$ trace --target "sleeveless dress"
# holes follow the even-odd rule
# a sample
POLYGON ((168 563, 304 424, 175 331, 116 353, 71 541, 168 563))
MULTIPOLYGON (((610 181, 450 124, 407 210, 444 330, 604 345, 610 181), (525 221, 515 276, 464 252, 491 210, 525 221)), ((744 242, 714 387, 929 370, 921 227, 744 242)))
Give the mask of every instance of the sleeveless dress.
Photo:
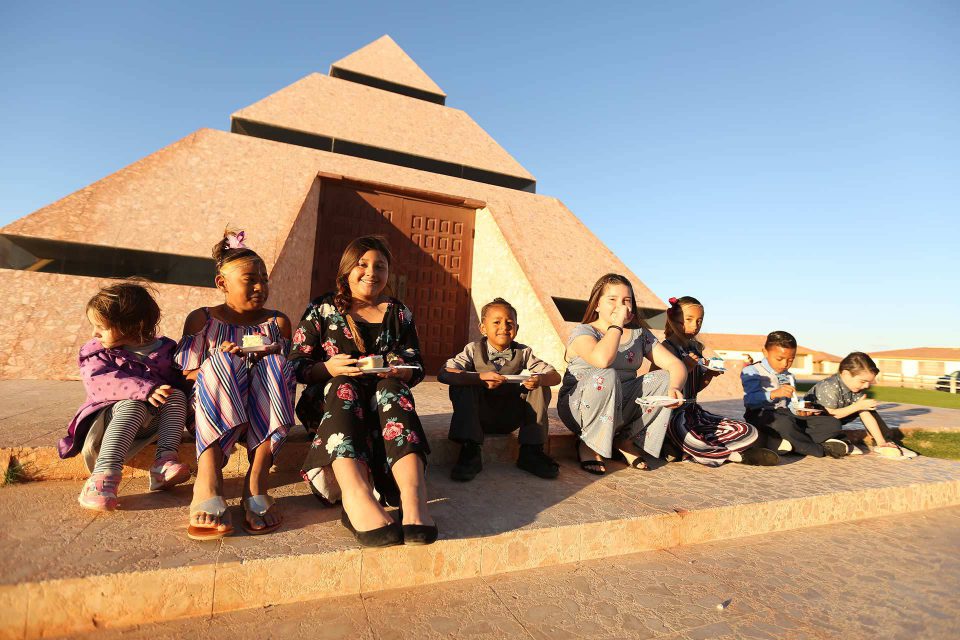
MULTIPOLYGON (((626 343, 620 345, 614 361, 606 368, 597 368, 578 356, 568 359, 568 368, 564 375, 558 399, 558 413, 565 425, 576 434, 595 452, 606 458, 611 458, 614 440, 630 438, 646 452, 655 457, 659 456, 672 409, 668 408, 642 408, 635 402, 638 397, 664 395, 669 391, 669 374, 665 371, 654 371, 642 376, 636 376, 643 358, 651 353, 658 340, 646 329, 627 329, 632 334, 626 343)), ((567 342, 568 349, 573 340, 582 335, 590 335, 599 340, 604 334, 590 325, 580 324, 572 330, 567 342)))
POLYGON ((174 357, 176 365, 183 371, 199 369, 192 392, 192 403, 195 414, 197 457, 211 445, 216 443, 224 453, 224 465, 239 439, 244 436, 246 447, 250 452, 269 439, 272 453, 277 453, 294 421, 295 376, 292 365, 285 359, 291 344, 282 337, 276 314, 265 322, 255 325, 232 325, 218 320, 204 308, 208 320, 200 331, 181 340, 174 357), (243 336, 252 334, 265 335, 270 341, 282 345, 281 353, 264 356, 257 361, 221 351, 220 344, 225 341, 242 344, 243 336))
MULTIPOLYGON (((746 422, 720 416, 707 411, 696 402, 692 402, 675 411, 670 422, 670 439, 681 448, 685 456, 700 464, 713 467, 720 466, 729 459, 731 453, 744 451, 757 443, 759 436, 757 429, 746 422)), ((696 398, 702 379, 702 370, 698 366, 688 376, 684 390, 685 399, 696 398)), ((683 361, 689 352, 702 359, 702 352, 692 344, 684 348, 668 339, 660 343, 683 361)))

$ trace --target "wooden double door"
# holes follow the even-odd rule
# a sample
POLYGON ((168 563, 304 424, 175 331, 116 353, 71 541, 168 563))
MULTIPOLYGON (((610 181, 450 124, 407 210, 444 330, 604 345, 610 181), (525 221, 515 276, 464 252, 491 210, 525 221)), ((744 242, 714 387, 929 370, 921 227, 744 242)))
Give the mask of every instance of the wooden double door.
POLYGON ((462 349, 469 336, 471 275, 475 209, 356 185, 325 181, 321 192, 312 283, 312 297, 333 291, 340 258, 348 243, 359 236, 377 234, 387 237, 393 256, 390 284, 393 294, 404 302, 413 312, 418 331, 426 373, 435 376, 443 363, 462 349))

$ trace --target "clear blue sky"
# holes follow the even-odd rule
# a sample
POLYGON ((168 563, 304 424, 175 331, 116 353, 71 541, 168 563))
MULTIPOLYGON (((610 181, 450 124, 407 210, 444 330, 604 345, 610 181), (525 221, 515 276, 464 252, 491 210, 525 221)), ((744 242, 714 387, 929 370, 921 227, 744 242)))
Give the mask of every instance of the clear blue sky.
POLYGON ((314 71, 326 72, 331 62, 388 32, 449 95, 448 105, 464 109, 539 179, 538 190, 563 201, 660 296, 694 294, 706 303, 705 331, 751 333, 790 329, 806 345, 834 352, 918 346, 960 346, 960 3, 951 0, 747 2, 536 3, 298 2, 7 2, 0 4, 0 225, 30 213, 202 127, 229 129, 229 114, 314 71))

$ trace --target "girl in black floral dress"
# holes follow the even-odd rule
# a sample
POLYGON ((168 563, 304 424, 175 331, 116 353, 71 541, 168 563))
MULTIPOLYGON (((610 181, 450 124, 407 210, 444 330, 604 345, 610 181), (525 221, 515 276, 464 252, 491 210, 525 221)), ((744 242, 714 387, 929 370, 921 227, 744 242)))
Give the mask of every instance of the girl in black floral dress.
POLYGON ((343 500, 342 523, 366 546, 431 543, 438 533, 427 510, 424 473, 429 448, 410 389, 424 377, 417 334, 411 311, 399 301, 385 294, 392 257, 383 237, 367 236, 352 241, 343 254, 336 281, 337 292, 322 296, 310 302, 294 335, 289 360, 293 363, 298 381, 307 385, 296 410, 306 428, 317 433, 301 471, 317 496, 329 503, 343 500), (359 357, 380 355, 389 371, 369 375, 356 367, 359 357), (374 496, 374 487, 386 503, 401 506, 403 527, 395 523, 374 496))

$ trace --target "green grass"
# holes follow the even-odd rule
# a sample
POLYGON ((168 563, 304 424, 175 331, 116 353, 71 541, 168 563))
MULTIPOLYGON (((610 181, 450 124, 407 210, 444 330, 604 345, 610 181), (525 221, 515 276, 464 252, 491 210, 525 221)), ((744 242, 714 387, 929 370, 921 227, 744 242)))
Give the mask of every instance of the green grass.
MULTIPOLYGON (((960 409, 960 394, 953 394, 939 391, 881 386, 873 386, 868 392, 868 396, 882 402, 892 402, 912 404, 933 407, 960 409)), ((812 387, 814 383, 797 383, 798 392, 805 393, 812 387)))
POLYGON ((894 402, 953 409, 960 409, 960 394, 953 394, 939 391, 916 389, 877 386, 871 388, 867 394, 872 398, 884 402, 894 402))
POLYGON ((902 442, 905 446, 925 456, 955 460, 960 460, 960 433, 950 432, 916 432, 905 436, 902 442))
POLYGON ((18 461, 11 461, 4 475, 2 486, 16 484, 25 480, 25 474, 23 466, 18 461))

